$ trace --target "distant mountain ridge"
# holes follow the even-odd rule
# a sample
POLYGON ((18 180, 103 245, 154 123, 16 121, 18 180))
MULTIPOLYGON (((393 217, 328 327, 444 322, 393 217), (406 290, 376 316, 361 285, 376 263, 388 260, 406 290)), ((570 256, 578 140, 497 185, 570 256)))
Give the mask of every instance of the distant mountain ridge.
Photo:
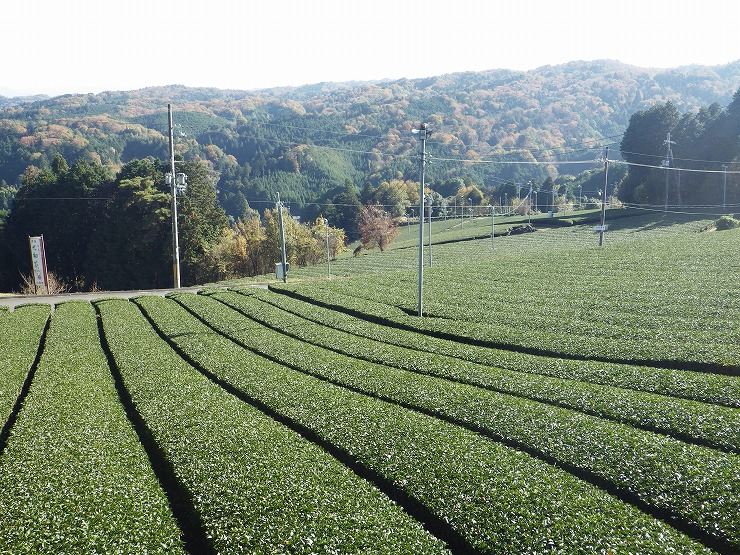
POLYGON ((410 129, 424 120, 434 132, 428 149, 442 161, 430 168, 430 180, 467 176, 489 189, 507 180, 543 179, 567 168, 476 163, 501 157, 523 161, 589 160, 606 144, 618 144, 632 113, 669 100, 681 111, 692 111, 716 102, 725 107, 740 86, 740 60, 720 66, 689 66, 667 69, 638 68, 611 59, 540 67, 530 71, 498 70, 456 73, 425 78, 343 83, 318 83, 304 86, 245 91, 170 86, 48 98, 0 99, 0 180, 17 186, 27 165, 47 164, 59 153, 72 163, 79 159, 91 159, 115 169, 133 158, 166 156, 167 104, 172 103, 178 131, 177 151, 184 156, 209 161, 222 195, 242 195, 247 200, 272 198, 274 190, 287 191, 299 205, 319 201, 348 179, 357 185, 399 177, 413 180, 417 171, 417 142, 410 129))

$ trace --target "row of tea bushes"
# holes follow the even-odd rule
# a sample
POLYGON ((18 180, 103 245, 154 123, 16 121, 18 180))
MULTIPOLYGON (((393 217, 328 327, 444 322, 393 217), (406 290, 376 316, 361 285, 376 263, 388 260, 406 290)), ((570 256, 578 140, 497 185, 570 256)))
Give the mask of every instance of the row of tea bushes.
MULTIPOLYGON (((408 316, 396 308, 375 301, 337 292, 319 284, 304 283, 271 286, 272 291, 303 301, 307 306, 298 309, 295 304, 290 304, 290 310, 298 310, 301 316, 310 317, 331 327, 371 338, 376 338, 390 344, 453 356, 468 361, 500 368, 649 392, 740 408, 740 380, 735 376, 587 360, 574 360, 549 356, 541 356, 471 344, 462 338, 434 336, 432 326, 427 326, 427 320, 408 316)), ((268 301, 282 307, 287 304, 274 296, 268 301)))
POLYGON ((2 429, 10 416, 12 410, 31 371, 44 335, 44 330, 50 315, 50 307, 46 305, 25 305, 18 308, 13 313, 0 313, 0 359, 0 429, 2 429))
MULTIPOLYGON (((254 289, 250 291, 240 290, 243 295, 215 293, 215 297, 254 320, 303 341, 357 358, 385 365, 440 377, 581 411, 590 414, 672 435, 681 439, 740 453, 740 411, 727 407, 578 381, 512 371, 481 365, 461 359, 399 346, 342 331, 336 327, 329 328, 321 317, 326 311, 316 314, 323 309, 312 310, 317 321, 307 319, 268 303, 245 299, 244 295, 265 301, 277 295, 254 289)), ((412 334, 403 330, 393 330, 398 342, 398 336, 412 334)), ((351 329, 351 317, 345 315, 344 320, 351 329)), ((294 307, 300 301, 292 301, 294 307)), ((408 338, 409 345, 414 338, 408 338)))
MULTIPOLYGON (((371 485, 359 478, 320 448, 210 381, 180 358, 153 330, 134 303, 121 300, 98 302, 106 339, 127 391, 180 480, 190 493, 215 551, 222 553, 443 553, 443 545, 371 485)), ((218 348, 196 330, 183 329, 184 336, 208 351, 218 348)))
MULTIPOLYGON (((119 399, 100 341, 93 307, 89 303, 71 302, 59 305, 54 313, 37 370, 22 408, 8 438, 7 447, 0 458, 0 553, 183 553, 179 530, 147 457, 119 399)), ((26 311, 18 308, 15 313, 2 317, 3 321, 26 311)))
MULTIPOLYGON (((138 301, 155 324, 181 352, 205 370, 327 442, 416 501, 476 549, 484 553, 552 551, 566 553, 589 553, 605 551, 655 552, 676 549, 686 552, 705 552, 705 548, 669 526, 552 465, 450 422, 322 380, 255 355, 221 336, 166 299, 148 298, 138 301)), ((232 321, 228 313, 239 314, 212 299, 203 296, 178 294, 174 297, 214 326, 246 330, 246 335, 259 332, 240 315, 241 322, 232 321)), ((306 347, 302 366, 306 369, 325 365, 306 347)))
MULTIPOLYGON (((350 358, 329 350, 289 337, 282 333, 265 327, 244 329, 245 316, 238 312, 221 310, 217 318, 207 320, 227 337, 271 360, 346 387, 453 421, 539 455, 559 466, 584 472, 614 489, 635 497, 656 512, 699 529, 709 538, 739 546, 740 539, 733 494, 740 494, 740 458, 736 456, 561 408, 350 358)), ((245 309, 260 302, 234 293, 216 292, 209 297, 245 309)), ((209 301, 192 294, 175 294, 175 298, 189 308, 207 310, 209 301)), ((304 326, 297 318, 288 316, 278 327, 290 331, 304 326)), ((328 344, 336 330, 326 330, 328 344)))

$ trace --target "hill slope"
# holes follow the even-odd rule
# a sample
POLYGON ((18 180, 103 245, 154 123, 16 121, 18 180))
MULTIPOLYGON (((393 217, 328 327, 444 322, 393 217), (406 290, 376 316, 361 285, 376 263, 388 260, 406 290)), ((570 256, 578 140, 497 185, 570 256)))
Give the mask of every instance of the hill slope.
POLYGON ((644 69, 608 60, 542 67, 528 72, 504 70, 451 74, 423 79, 344 84, 330 83, 256 91, 234 91, 176 86, 148 88, 136 91, 64 96, 31 102, 0 101, 0 180, 17 186, 27 165, 48 163, 59 152, 71 163, 81 158, 96 159, 113 170, 129 160, 147 156, 166 157, 167 103, 173 104, 177 134, 177 152, 187 158, 209 159, 218 175, 222 201, 229 212, 237 215, 245 203, 272 200, 274 191, 281 190, 285 199, 300 206, 316 201, 349 179, 358 186, 400 176, 413 179, 417 174, 416 141, 410 130, 424 120, 435 130, 428 146, 431 153, 443 159, 428 170, 430 181, 466 175, 484 187, 494 188, 505 180, 543 179, 561 172, 576 173, 583 167, 464 163, 494 156, 517 161, 591 160, 605 143, 619 142, 632 113, 670 99, 681 111, 691 111, 715 102, 726 106, 740 85, 740 61, 717 67, 694 66, 664 70, 644 69))

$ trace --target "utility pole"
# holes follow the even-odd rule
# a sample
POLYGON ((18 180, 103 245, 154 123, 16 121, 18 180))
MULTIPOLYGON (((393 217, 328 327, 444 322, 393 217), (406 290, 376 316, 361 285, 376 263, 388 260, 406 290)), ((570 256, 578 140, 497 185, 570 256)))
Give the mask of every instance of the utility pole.
POLYGON ((489 205, 489 209, 491 210, 491 244, 493 249, 495 247, 494 243, 494 239, 495 231, 494 233, 495 221, 495 208, 493 205, 489 205))
POLYGON ((552 200, 551 213, 554 217, 555 211, 555 184, 553 180, 552 191, 552 200))
POLYGON ((605 229, 605 210, 607 193, 608 175, 608 166, 609 162, 608 155, 608 145, 605 149, 604 172, 605 172, 604 181, 604 189, 602 198, 601 220, 599 242, 599 246, 603 245, 605 229))
POLYGON ((723 185, 723 211, 727 212, 726 211, 726 198, 727 176, 727 170, 728 166, 725 164, 722 165, 723 169, 724 176, 723 185))
POLYGON ((328 219, 324 219, 323 222, 325 226, 326 238, 327 261, 327 277, 330 277, 331 274, 330 269, 330 255, 329 240, 329 236, 328 219))
POLYGON ((424 194, 425 172, 426 157, 425 148, 426 140, 431 133, 427 129, 427 125, 422 122, 418 130, 413 128, 412 133, 419 135, 420 145, 420 164, 419 215, 419 242, 418 265, 418 316, 423 317, 423 278, 424 222, 424 194))
POLYGON ((169 182, 171 190, 172 235, 173 237, 173 283, 174 288, 180 288, 180 270, 179 247, 177 209, 176 197, 177 193, 177 175, 175 171, 174 148, 173 120, 172 113, 171 104, 168 104, 169 138, 170 169, 169 182))
POLYGON ((668 203, 668 198, 669 182, 670 172, 669 167, 670 169, 673 158, 671 144, 675 144, 675 142, 671 141, 671 135, 669 131, 667 134, 667 138, 664 142, 664 144, 667 148, 666 157, 662 164, 666 169, 665 199, 665 204, 664 209, 667 213, 668 203))
POLYGON ((281 258, 282 276, 277 276, 282 278, 285 284, 287 282, 287 272, 288 270, 287 261, 285 240, 283 220, 283 206, 280 200, 280 195, 278 191, 276 206, 278 213, 279 228, 281 244, 281 258))

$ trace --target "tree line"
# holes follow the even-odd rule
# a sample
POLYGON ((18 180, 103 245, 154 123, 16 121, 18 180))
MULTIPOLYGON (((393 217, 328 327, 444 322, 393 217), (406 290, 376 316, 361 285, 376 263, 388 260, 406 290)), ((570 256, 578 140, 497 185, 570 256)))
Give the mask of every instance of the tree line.
POLYGON ((619 196, 624 202, 681 206, 709 205, 715 207, 740 204, 740 181, 735 174, 726 175, 725 170, 738 171, 740 152, 740 88, 727 108, 723 108, 717 103, 682 115, 671 101, 655 104, 651 108, 633 113, 620 144, 621 154, 624 160, 633 164, 619 187, 619 196), (675 168, 671 170, 656 169, 656 166, 675 168))
MULTIPOLYGON (((120 290, 169 287, 173 285, 172 222, 169 187, 163 183, 167 165, 152 158, 128 162, 113 178, 101 164, 81 160, 69 166, 62 155, 57 155, 49 166, 28 166, 4 225, 0 229, 0 286, 3 291, 19 290, 31 272, 28 236, 44 235, 48 270, 71 290, 120 290)), ((280 239, 275 208, 260 215, 251 209, 244 218, 230 222, 216 198, 215 179, 205 163, 178 160, 178 170, 188 176, 186 191, 177 197, 182 285, 211 282, 237 276, 269 273, 280 258, 280 239)), ((328 233, 329 254, 333 257, 345 246, 343 230, 324 225, 323 219, 303 225, 286 215, 284 223, 288 260, 295 265, 313 264, 325 259, 328 233)))

